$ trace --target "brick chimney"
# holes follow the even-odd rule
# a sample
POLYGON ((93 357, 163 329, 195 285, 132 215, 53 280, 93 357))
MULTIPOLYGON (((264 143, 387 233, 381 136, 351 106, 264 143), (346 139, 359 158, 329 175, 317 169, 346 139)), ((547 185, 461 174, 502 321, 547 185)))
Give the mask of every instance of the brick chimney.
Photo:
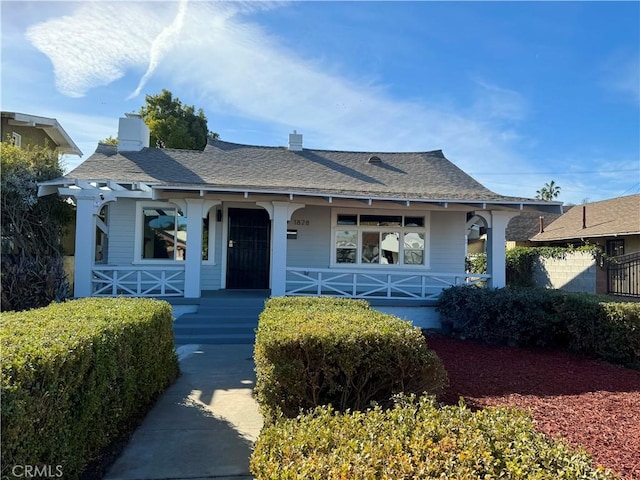
POLYGON ((140 151, 144 148, 149 146, 150 132, 143 119, 139 114, 127 113, 124 118, 119 118, 118 141, 118 152, 131 151, 140 151))
POLYGON ((289 134, 289 140, 288 149, 292 151, 302 151, 303 149, 303 138, 302 134, 298 134, 296 130, 294 130, 293 133, 289 134))

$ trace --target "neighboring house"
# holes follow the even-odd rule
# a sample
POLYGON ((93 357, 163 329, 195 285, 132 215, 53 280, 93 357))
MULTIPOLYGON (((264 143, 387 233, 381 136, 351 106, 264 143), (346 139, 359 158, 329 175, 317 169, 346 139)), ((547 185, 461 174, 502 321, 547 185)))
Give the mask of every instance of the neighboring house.
POLYGON ((622 255, 640 251, 640 194, 636 194, 602 201, 589 203, 579 206, 575 206, 552 222, 545 226, 543 231, 530 238, 537 245, 575 246, 586 245, 597 245, 610 257, 622 255))
POLYGON ((8 141, 19 147, 25 147, 29 145, 35 146, 48 147, 56 150, 60 153, 82 156, 82 153, 70 137, 56 119, 37 116, 20 113, 8 112, 1 112, 0 135, 0 141, 4 142, 8 141))
POLYGON ((445 286, 467 282, 465 264, 467 221, 482 222, 488 233, 488 282, 497 287, 505 284, 505 230, 510 218, 525 210, 561 213, 561 203, 502 196, 488 190, 445 158, 441 150, 418 153, 368 153, 303 149, 302 134, 289 134, 289 147, 263 147, 213 141, 202 151, 149 148, 149 133, 140 116, 130 115, 120 119, 118 146, 100 144, 95 153, 65 177, 41 184, 40 195, 57 194, 71 197, 77 205, 75 295, 138 295, 200 297, 204 291, 223 289, 270 289, 272 295, 333 295, 367 298, 434 300, 445 286))
POLYGON ((536 245, 559 246, 573 246, 592 245, 599 246, 606 257, 597 263, 590 255, 578 255, 562 260, 545 260, 545 268, 548 276, 554 279, 553 286, 557 281, 574 285, 576 290, 602 294, 610 294, 636 297, 640 297, 640 194, 636 194, 572 207, 572 208, 548 225, 531 239, 536 245), (575 262, 571 266, 568 262, 575 262))
MULTIPOLYGON (((506 242, 507 249, 518 247, 525 247, 540 246, 531 240, 534 236, 544 230, 545 227, 562 215, 555 213, 529 212, 524 212, 511 219, 507 227, 506 234, 506 242)), ((565 213, 571 207, 564 207, 565 213)))

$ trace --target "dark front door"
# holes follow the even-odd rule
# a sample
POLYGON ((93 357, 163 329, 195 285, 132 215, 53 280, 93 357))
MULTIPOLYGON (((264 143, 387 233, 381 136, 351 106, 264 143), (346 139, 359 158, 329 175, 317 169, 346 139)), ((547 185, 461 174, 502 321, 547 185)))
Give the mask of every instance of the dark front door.
POLYGON ((262 209, 242 209, 230 208, 228 212, 229 222, 227 257, 227 270, 226 287, 230 289, 269 289, 269 284, 270 232, 270 220, 266 211, 262 209))

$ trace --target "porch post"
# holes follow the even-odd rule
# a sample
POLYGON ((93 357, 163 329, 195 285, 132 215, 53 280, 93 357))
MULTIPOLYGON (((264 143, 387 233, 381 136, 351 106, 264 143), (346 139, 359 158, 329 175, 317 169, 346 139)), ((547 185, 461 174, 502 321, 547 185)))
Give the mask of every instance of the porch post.
POLYGON ((91 296, 93 291, 92 284, 92 270, 95 259, 95 236, 96 222, 95 215, 97 199, 93 196, 76 196, 76 221, 75 244, 74 271, 74 297, 87 297, 91 296))
POLYGON ((288 203, 284 202, 272 202, 274 207, 273 209, 272 228, 272 242, 271 247, 272 251, 271 282, 271 292, 272 296, 283 296, 286 291, 286 269, 287 247, 287 223, 289 219, 288 210, 288 203))
POLYGON ((499 211, 491 211, 491 221, 488 229, 487 248, 487 268, 488 272, 491 276, 489 285, 494 288, 500 288, 506 286, 506 228, 511 218, 518 215, 518 213, 499 211))
POLYGON ((286 292, 287 232, 287 224, 293 214, 296 210, 305 206, 304 204, 274 201, 272 202, 258 202, 256 203, 266 209, 272 221, 271 236, 271 275, 270 280, 272 296, 283 296, 286 292))
POLYGON ((200 198, 195 199, 186 198, 187 208, 187 247, 185 263, 185 275, 184 298, 200 298, 201 294, 200 284, 201 286, 202 240, 203 211, 204 199, 200 198))

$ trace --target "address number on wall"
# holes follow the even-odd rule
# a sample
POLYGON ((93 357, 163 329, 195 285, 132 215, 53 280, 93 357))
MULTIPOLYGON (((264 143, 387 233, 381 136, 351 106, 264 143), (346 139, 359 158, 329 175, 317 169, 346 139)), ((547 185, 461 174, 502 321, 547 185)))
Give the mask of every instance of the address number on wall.
POLYGON ((308 226, 310 225, 310 221, 309 220, 295 219, 297 220, 292 220, 291 223, 296 226, 308 226))

